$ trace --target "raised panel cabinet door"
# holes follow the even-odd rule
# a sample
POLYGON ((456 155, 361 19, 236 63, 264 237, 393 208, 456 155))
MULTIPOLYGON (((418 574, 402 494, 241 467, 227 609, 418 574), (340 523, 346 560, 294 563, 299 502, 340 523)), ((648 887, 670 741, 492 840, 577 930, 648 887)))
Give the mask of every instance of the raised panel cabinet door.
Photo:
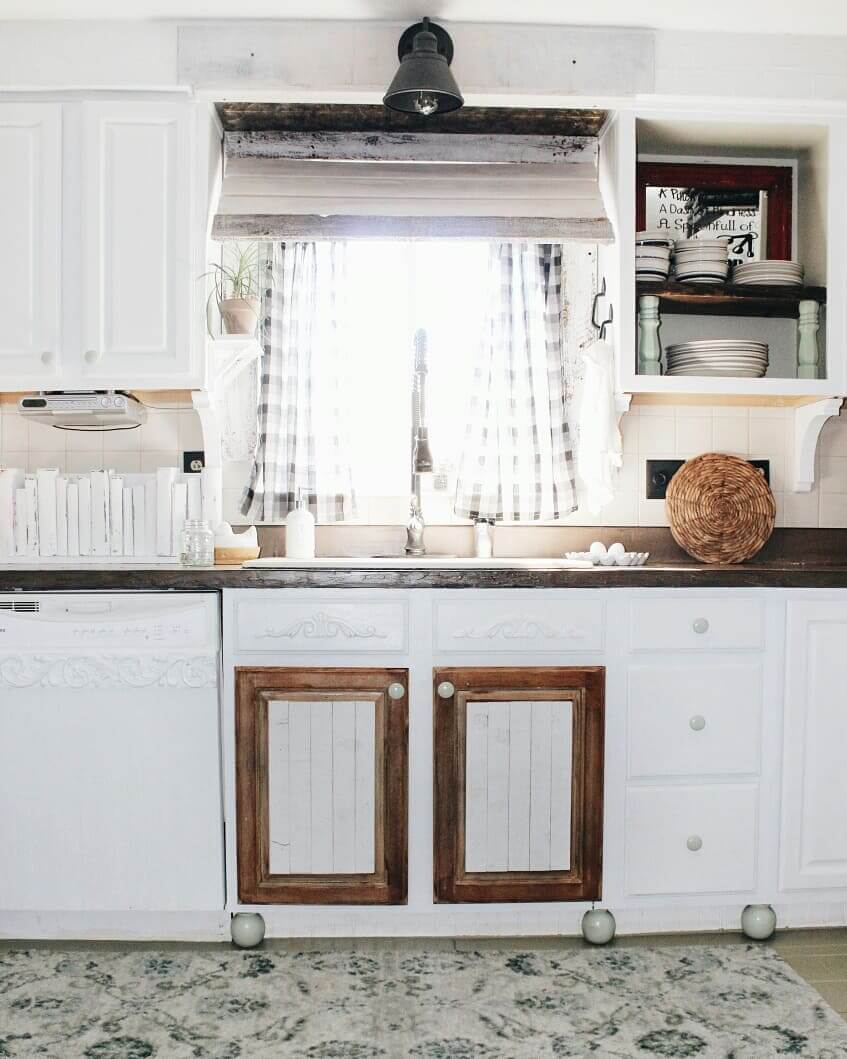
POLYGON ((121 383, 125 385, 167 385, 187 375, 191 367, 191 319, 194 284, 191 253, 191 215, 192 127, 190 105, 179 103, 140 102, 136 103, 87 103, 83 105, 82 131, 83 245, 83 335, 78 372, 88 382, 121 383))
POLYGON ((600 897, 602 864, 604 671, 601 667, 536 667, 470 668, 439 668, 434 671, 434 773, 435 777, 434 892, 438 902, 473 902, 591 900, 600 897))
POLYGON ((844 753, 847 746, 847 707, 844 694, 847 687, 847 603, 838 601, 802 601, 788 603, 784 732, 782 815, 780 847, 780 887, 785 890, 847 888, 847 828, 844 817, 847 800, 847 772, 844 753))
POLYGON ((238 888, 241 902, 265 904, 404 904, 407 891, 407 792, 408 672, 398 669, 244 668, 236 669, 236 761, 238 888))
POLYGON ((61 358, 60 337, 61 287, 62 104, 0 103, 0 227, 4 249, 0 257, 0 390, 44 386, 57 377, 61 358))

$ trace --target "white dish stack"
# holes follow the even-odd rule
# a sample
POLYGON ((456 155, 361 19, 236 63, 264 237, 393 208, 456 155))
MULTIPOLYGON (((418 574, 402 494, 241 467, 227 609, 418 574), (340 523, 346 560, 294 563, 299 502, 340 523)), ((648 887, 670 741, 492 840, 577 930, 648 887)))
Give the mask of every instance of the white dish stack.
POLYGON ((658 231, 645 231, 636 233, 635 246, 635 263, 636 279, 649 282, 664 282, 668 277, 670 267, 671 249, 673 245, 673 239, 658 231))
POLYGON ((769 348, 766 343, 745 340, 717 339, 692 341, 668 346, 665 352, 667 365, 666 374, 670 376, 717 376, 747 378, 761 378, 767 373, 769 348))
POLYGON ((791 261, 769 260, 764 260, 738 263, 734 268, 732 275, 732 282, 739 285, 750 286, 762 285, 785 286, 802 286, 804 281, 804 268, 802 264, 791 261))
POLYGON ((729 269, 728 252, 728 244, 722 239, 704 239, 677 240, 674 247, 674 270, 675 278, 684 283, 695 283, 713 285, 719 285, 726 282, 729 269))

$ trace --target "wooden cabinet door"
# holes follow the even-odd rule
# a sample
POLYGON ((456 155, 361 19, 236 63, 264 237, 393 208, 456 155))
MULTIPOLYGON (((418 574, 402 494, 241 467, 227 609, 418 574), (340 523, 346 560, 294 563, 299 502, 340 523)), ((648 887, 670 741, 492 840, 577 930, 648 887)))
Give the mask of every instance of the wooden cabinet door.
POLYGON ((351 668, 236 668, 236 779, 239 900, 247 904, 405 904, 407 894, 408 670, 402 669, 351 668))
POLYGON ((847 603, 839 601, 800 601, 788 603, 782 816, 780 863, 780 889, 847 888, 847 828, 843 819, 847 798, 847 772, 845 768, 845 747, 847 743, 847 709, 844 702, 847 674, 847 603))
POLYGON ((195 285, 191 253, 191 187, 193 127, 190 104, 153 102, 125 102, 83 103, 82 132, 83 253, 82 344, 76 371, 86 385, 119 383, 130 386, 176 385, 188 376, 191 363, 191 317, 195 285))
POLYGON ((602 859, 604 708, 604 669, 600 667, 524 667, 520 668, 441 668, 434 670, 434 771, 435 775, 434 890, 437 902, 480 902, 586 900, 600 898, 602 859))
POLYGON ((57 380, 60 363, 61 250, 62 104, 6 103, 0 105, 0 227, 4 246, 0 262, 0 376, 3 390, 47 388, 57 380))

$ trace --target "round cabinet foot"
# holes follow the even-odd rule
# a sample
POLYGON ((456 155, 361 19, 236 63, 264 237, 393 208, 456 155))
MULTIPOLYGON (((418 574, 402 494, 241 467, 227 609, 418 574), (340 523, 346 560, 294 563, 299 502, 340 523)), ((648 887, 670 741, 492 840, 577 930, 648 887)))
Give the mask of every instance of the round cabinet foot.
POLYGON ((771 937, 775 932, 777 920, 776 914, 771 906, 767 904, 751 904, 744 908, 741 917, 741 927, 744 934, 752 940, 765 940, 771 937))
POLYGON ((231 936, 233 944, 240 948, 254 948, 262 942, 265 934, 265 921, 259 913, 236 913, 231 918, 231 936))
POLYGON ((616 922, 612 913, 606 909, 591 909, 584 914, 581 925, 582 933, 585 940, 594 945, 604 945, 608 943, 614 938, 616 930, 616 922))

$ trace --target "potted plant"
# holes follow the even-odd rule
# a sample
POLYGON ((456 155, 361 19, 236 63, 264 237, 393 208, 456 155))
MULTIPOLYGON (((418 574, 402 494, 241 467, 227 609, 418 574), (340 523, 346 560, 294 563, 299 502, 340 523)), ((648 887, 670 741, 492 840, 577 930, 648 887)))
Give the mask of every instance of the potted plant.
POLYGON ((207 325, 211 334, 208 318, 208 307, 214 297, 219 310, 224 332, 230 335, 253 335, 256 331, 259 314, 258 278, 259 250, 257 243, 233 243, 228 264, 210 262, 210 269, 204 276, 213 276, 214 286, 207 303, 207 325))

